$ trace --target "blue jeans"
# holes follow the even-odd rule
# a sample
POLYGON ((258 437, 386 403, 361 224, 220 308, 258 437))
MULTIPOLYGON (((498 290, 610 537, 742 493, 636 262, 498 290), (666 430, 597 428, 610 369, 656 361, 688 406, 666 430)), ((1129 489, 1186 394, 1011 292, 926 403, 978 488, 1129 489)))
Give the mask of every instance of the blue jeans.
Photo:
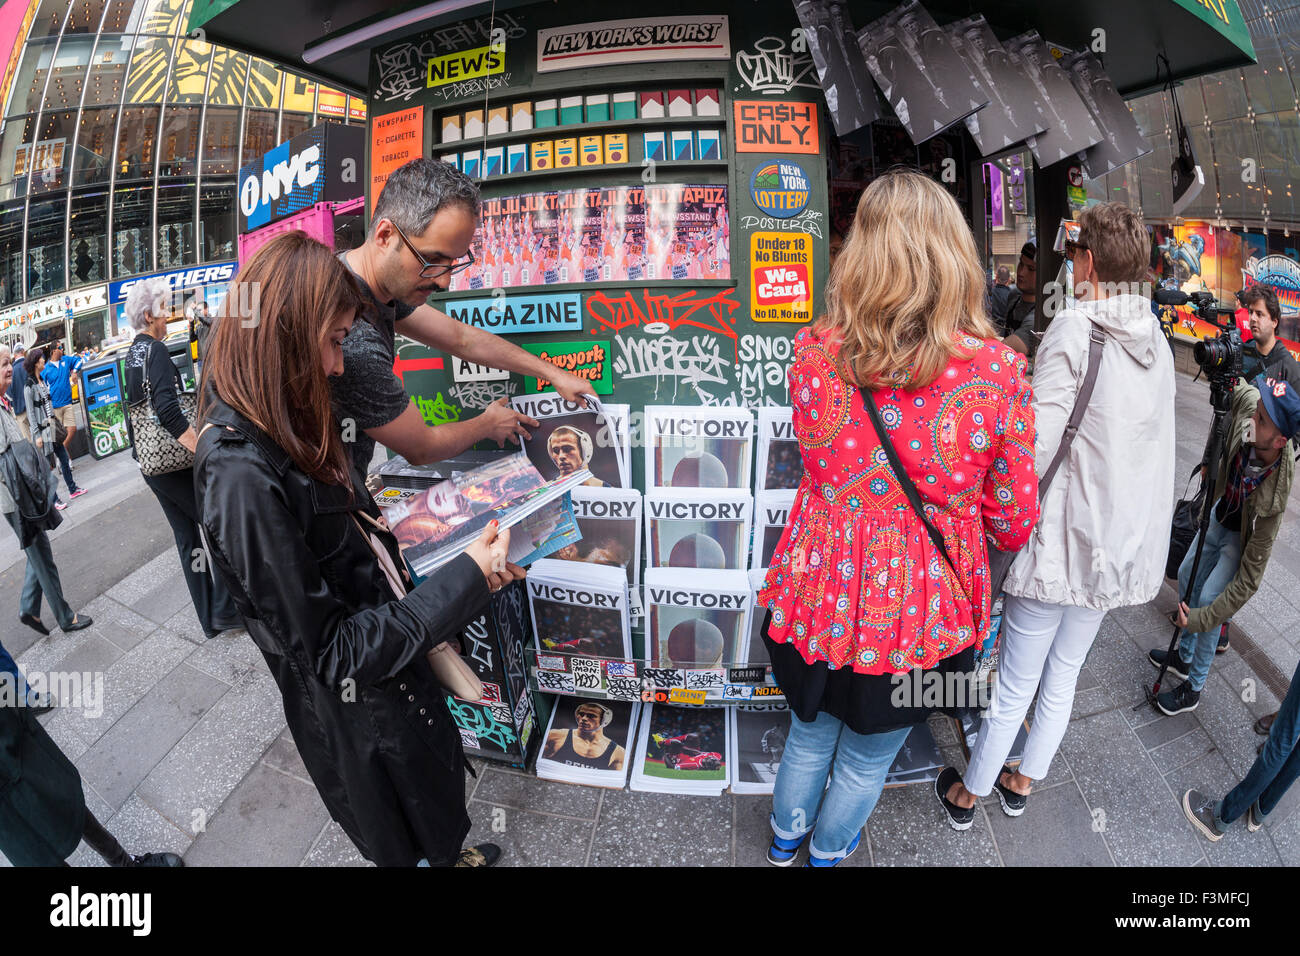
POLYGON ((30 546, 23 551, 27 559, 26 570, 20 604, 20 612, 39 618, 41 614, 42 596, 48 601, 60 627, 65 628, 72 624, 76 616, 64 597, 57 568, 55 564, 49 540, 45 532, 39 532, 30 546))
MULTIPOLYGON (((1187 601, 1189 608, 1207 607, 1221 594, 1236 575, 1241 559, 1240 533, 1227 530, 1211 513, 1196 584, 1187 601)), ((1179 657, 1189 670, 1189 682, 1193 690, 1198 692, 1204 689, 1216 651, 1219 634, 1219 627, 1209 632, 1197 633, 1182 632, 1178 648, 1179 657)), ((1187 594, 1187 588, 1200 536, 1198 531, 1179 569, 1179 596, 1187 594)))
POLYGON ((1290 688, 1275 717, 1266 743, 1247 775, 1224 799, 1215 810, 1221 829, 1236 820, 1258 799, 1260 812, 1263 817, 1273 810, 1289 788, 1300 775, 1300 749, 1296 745, 1300 736, 1300 667, 1292 678, 1290 688))
POLYGON ((810 854, 821 859, 840 859, 868 820, 883 788, 887 774, 911 728, 870 735, 858 734, 827 713, 820 713, 813 722, 804 722, 791 713, 791 727, 775 784, 771 825, 777 837, 796 841, 812 830, 810 854), (829 773, 831 777, 829 789, 826 784, 829 773))

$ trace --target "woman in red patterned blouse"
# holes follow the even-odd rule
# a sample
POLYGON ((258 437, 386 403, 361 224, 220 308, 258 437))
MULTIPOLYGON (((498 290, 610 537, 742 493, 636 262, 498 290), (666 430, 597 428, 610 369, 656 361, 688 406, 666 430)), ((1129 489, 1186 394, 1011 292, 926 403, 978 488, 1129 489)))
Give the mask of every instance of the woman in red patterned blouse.
POLYGON ((983 276, 972 236, 953 197, 921 173, 900 170, 874 180, 860 199, 853 227, 830 277, 826 316, 797 336, 788 381, 805 473, 758 602, 770 609, 764 633, 776 677, 792 708, 792 726, 775 787, 770 862, 787 866, 811 832, 809 865, 834 865, 855 849, 891 766, 911 727, 930 713, 912 693, 923 686, 911 670, 969 674, 989 627, 987 534, 1000 549, 1022 547, 1037 517, 1033 411, 1022 359, 1000 343, 985 313, 983 276), (908 502, 871 425, 857 382, 871 388, 885 428, 956 568, 950 567, 908 502))

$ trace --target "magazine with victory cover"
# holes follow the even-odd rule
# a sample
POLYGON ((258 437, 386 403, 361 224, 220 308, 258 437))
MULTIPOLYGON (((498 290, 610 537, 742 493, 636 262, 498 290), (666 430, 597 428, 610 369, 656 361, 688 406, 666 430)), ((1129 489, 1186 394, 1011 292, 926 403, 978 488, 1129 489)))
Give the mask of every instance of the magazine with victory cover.
POLYGON ((1152 148, 1144 136, 1134 116, 1120 95, 1097 57, 1089 51, 1068 55, 1062 61, 1062 66, 1103 134, 1103 139, 1086 151, 1083 161, 1084 169, 1090 178, 1096 179, 1151 152, 1152 148))
POLYGON ((1017 57, 1003 47, 982 15, 976 15, 946 26, 955 48, 981 80, 992 99, 990 106, 966 118, 965 124, 983 155, 991 155, 1024 141, 1029 137, 1047 131, 1049 126, 1046 112, 1033 84, 1024 82, 1024 68, 1017 57))
POLYGON ((738 794, 772 794, 789 732, 791 718, 788 706, 782 703, 736 704, 729 709, 730 726, 728 731, 729 759, 732 770, 731 792, 738 794))
POLYGON ((536 651, 541 652, 629 660, 632 655, 626 573, 622 568, 595 564, 578 564, 548 558, 535 562, 526 579, 531 608, 536 651))
POLYGON ((646 633, 646 650, 651 667, 683 669, 686 673, 685 687, 702 686, 713 696, 720 696, 727 664, 737 661, 747 635, 751 596, 748 575, 742 571, 659 568, 647 568, 645 575, 645 602, 648 621, 646 633), (721 675, 714 687, 708 687, 703 675, 715 670, 721 675), (692 678, 693 670, 701 673, 692 678))
POLYGON ((792 409, 788 407, 760 407, 757 411, 757 460, 755 490, 756 494, 768 490, 792 490, 797 489, 803 476, 803 464, 800 447, 793 430, 792 409))
POLYGON ((1040 166, 1047 166, 1065 159, 1101 142, 1103 136, 1068 76, 1058 63, 1037 31, 1032 30, 1005 41, 1004 47, 1019 57, 1024 70, 1023 75, 1032 82, 1047 111, 1050 129, 1027 140, 1032 153, 1040 166))
POLYGON ((753 415, 748 409, 691 406, 649 405, 645 409, 647 445, 645 458, 646 472, 646 489, 670 487, 679 488, 724 488, 749 489, 753 439, 753 415))
POLYGON ((730 775, 726 737, 728 724, 725 708, 652 704, 644 706, 630 786, 633 790, 654 792, 720 795, 728 786, 730 775))
POLYGON ((541 424, 531 431, 531 439, 521 439, 521 446, 540 474, 547 480, 565 477, 585 469, 591 476, 582 483, 588 487, 631 487, 627 464, 630 456, 627 405, 595 403, 591 406, 569 402, 555 393, 514 397, 511 404, 515 410, 538 420, 541 424))
POLYGON ((915 144, 920 144, 989 105, 990 98, 963 59, 955 50, 948 35, 916 0, 909 0, 858 32, 858 40, 870 72, 915 144))
POLYGON ((639 618, 642 614, 639 585, 641 560, 642 496, 635 488, 597 488, 581 486, 571 492, 575 521, 582 539, 555 551, 552 558, 621 567, 627 574, 632 617, 639 618))
POLYGON ((751 496, 744 490, 659 489, 648 492, 645 499, 647 531, 647 567, 697 568, 743 570, 746 562, 746 549, 750 538, 751 496))
POLYGON ((547 484, 521 451, 449 478, 386 510, 386 517, 416 575, 424 576, 462 552, 493 519, 504 529, 519 526, 511 535, 509 561, 528 564, 570 542, 577 532, 570 509, 565 509, 558 500, 590 475, 585 470, 547 484))
POLYGON ((536 765, 538 778, 620 789, 625 785, 630 767, 634 735, 641 704, 637 702, 575 698, 556 701, 536 765))
POLYGON ((772 557, 788 523, 796 491, 769 491, 761 493, 756 497, 753 541, 750 570, 764 570, 769 567, 772 557))

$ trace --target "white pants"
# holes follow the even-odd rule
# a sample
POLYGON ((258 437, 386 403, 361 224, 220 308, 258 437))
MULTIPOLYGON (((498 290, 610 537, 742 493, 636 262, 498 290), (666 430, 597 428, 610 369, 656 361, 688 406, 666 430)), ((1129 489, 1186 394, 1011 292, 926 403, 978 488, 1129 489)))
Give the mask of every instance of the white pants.
POLYGON ((1035 692, 1039 690, 1038 702, 1019 772, 1036 781, 1044 778, 1068 726, 1078 676, 1106 611, 1048 603, 1009 595, 1004 604, 1004 628, 993 700, 981 725, 964 782, 970 792, 981 797, 990 793, 1009 754, 1035 692))

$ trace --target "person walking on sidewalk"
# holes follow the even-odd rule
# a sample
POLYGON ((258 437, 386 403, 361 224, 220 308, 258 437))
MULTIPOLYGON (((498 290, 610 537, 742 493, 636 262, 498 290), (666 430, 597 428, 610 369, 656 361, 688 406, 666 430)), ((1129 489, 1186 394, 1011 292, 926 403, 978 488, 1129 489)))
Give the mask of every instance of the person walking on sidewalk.
POLYGON ((75 356, 65 355, 63 343, 55 340, 50 346, 48 360, 40 374, 48 386, 55 416, 66 431, 66 435, 62 443, 66 453, 77 430, 77 426, 72 391, 79 383, 79 372, 83 361, 75 356))
POLYGON ((995 790, 1008 817, 1023 813, 1032 782, 1045 777, 1069 723, 1078 676, 1105 614, 1111 609, 1150 602, 1162 587, 1172 511, 1175 456, 1175 382, 1173 361, 1148 299, 1137 293, 1147 267, 1149 238, 1141 218, 1122 204, 1105 202, 1081 213, 1079 241, 1068 243, 1079 301, 1056 315, 1039 346, 1034 382, 1035 466, 1041 480, 1057 458, 1085 376, 1091 373, 1092 336, 1102 335, 1094 388, 1074 440, 1045 490, 1038 526, 1005 579, 1004 626, 994 698, 981 725, 964 779, 954 767, 942 771, 936 793, 952 828, 966 831, 973 823, 976 799, 995 790), (1004 764, 1036 692, 1038 702, 1021 764, 1016 772, 1004 764))
MULTIPOLYGON (((1294 462, 1289 443, 1300 429, 1300 397, 1293 384, 1259 375, 1251 384, 1239 383, 1232 396, 1229 437, 1221 453, 1211 514, 1197 577, 1187 602, 1180 602, 1176 622, 1182 629, 1176 652, 1168 661, 1169 671, 1183 679, 1183 683, 1159 695, 1156 707, 1169 716, 1195 709, 1209 675, 1223 623, 1237 613, 1258 590, 1284 515, 1294 475, 1294 462)), ((1201 536, 1199 531, 1179 568, 1179 594, 1186 595, 1201 536)), ((1157 647, 1148 653, 1149 662, 1158 669, 1166 663, 1167 650, 1157 647)))
POLYGON ((6 395, 12 379, 12 356, 7 346, 0 345, 0 510, 17 536, 26 558, 26 569, 20 605, 20 622, 43 635, 50 633, 40 619, 42 597, 48 600, 60 627, 67 633, 91 626, 90 616, 75 614, 64 598, 59 575, 46 531, 57 527, 62 518, 53 507, 55 499, 55 481, 46 461, 22 435, 6 395))
POLYGON ((80 488, 73 477, 70 460, 65 446, 58 439, 58 419, 54 413, 49 388, 41 374, 47 363, 43 347, 35 347, 28 352, 24 360, 25 384, 24 390, 30 437, 37 448, 49 458, 52 469, 57 458, 71 500, 85 493, 85 489, 80 488))
MULTIPOLYGON (((124 316, 137 333, 125 357, 125 392, 128 406, 147 400, 160 423, 180 445, 192 452, 198 438, 179 401, 183 387, 182 379, 163 342, 170 313, 171 287, 164 278, 152 278, 136 281, 129 290, 124 307, 124 316)), ((193 467, 187 467, 170 473, 141 476, 158 501, 171 528, 187 587, 201 628, 209 640, 223 632, 244 626, 229 591, 208 561, 199 530, 199 509, 195 496, 193 467)), ((132 433, 132 456, 137 457, 132 433)), ((128 433, 132 427, 127 415, 128 433)))
MULTIPOLYGON (((1023 546, 1037 516, 1037 481, 1033 467, 1034 415, 1022 360, 999 342, 985 312, 984 279, 972 235, 955 200, 938 184, 917 172, 899 171, 875 179, 861 197, 847 242, 831 275, 826 316, 798 334, 788 378, 795 426, 805 470, 787 526, 778 543, 757 602, 769 610, 762 629, 775 677, 791 707, 791 727, 775 784, 769 862, 790 866, 807 839, 810 866, 834 866, 857 849, 888 772, 912 726, 934 710, 932 695, 906 694, 911 677, 969 675, 991 625, 986 533, 1003 549, 1023 546)), ((939 705, 951 711, 965 702, 965 694, 939 705)))

